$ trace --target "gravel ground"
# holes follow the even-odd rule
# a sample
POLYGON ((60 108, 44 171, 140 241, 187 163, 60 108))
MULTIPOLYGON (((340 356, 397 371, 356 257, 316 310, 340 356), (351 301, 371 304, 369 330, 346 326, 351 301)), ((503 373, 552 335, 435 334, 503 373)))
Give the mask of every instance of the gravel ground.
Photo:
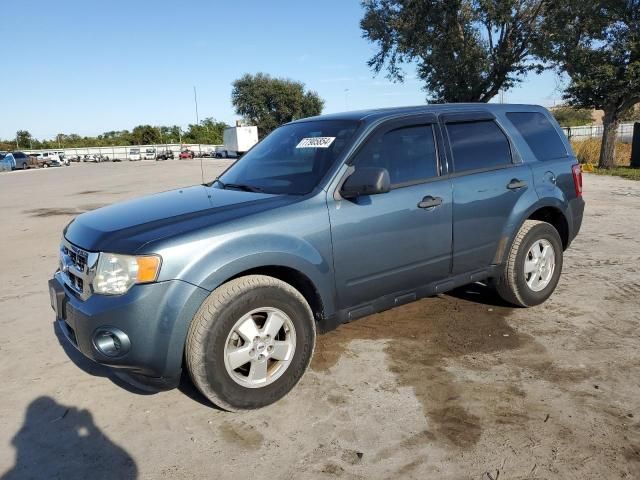
MULTIPOLYGON (((200 161, 177 161, 79 165, 63 168, 0 174, 0 226, 4 245, 0 253, 0 377, 3 381, 0 409, 0 475, 4 478, 296 478, 385 478, 492 479, 539 478, 586 479, 640 478, 640 272, 640 183, 585 174, 587 209, 582 231, 566 255, 564 271, 557 291, 545 305, 526 310, 508 308, 483 286, 475 285, 354 322, 320 337, 311 369, 290 395, 272 407, 248 413, 230 414, 211 408, 186 379, 179 390, 150 395, 135 391, 59 342, 54 327, 46 283, 56 265, 61 228, 76 214, 134 196, 201 182, 200 161)), ((210 178, 224 167, 224 161, 205 159, 204 176, 210 178)))

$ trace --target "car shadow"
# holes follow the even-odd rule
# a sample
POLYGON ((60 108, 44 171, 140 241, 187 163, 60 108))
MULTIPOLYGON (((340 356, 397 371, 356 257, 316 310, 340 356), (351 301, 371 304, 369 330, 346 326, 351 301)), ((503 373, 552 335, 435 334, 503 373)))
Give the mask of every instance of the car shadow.
POLYGON ((71 361, 79 368, 90 375, 94 376, 107 378, 119 387, 131 393, 142 395, 152 395, 160 392, 160 390, 149 388, 138 387, 126 381, 123 375, 116 370, 104 366, 90 360, 83 355, 73 346, 69 342, 60 328, 57 322, 53 322, 54 332, 59 343, 71 361))
MULTIPOLYGON (((54 331, 58 341, 70 360, 79 368, 85 372, 93 376, 107 378, 116 385, 131 393, 139 395, 152 395, 163 392, 164 390, 150 386, 141 385, 137 387, 135 379, 128 378, 126 374, 114 369, 99 364, 88 359, 73 346, 68 341, 56 322, 54 322, 54 331)), ((191 380, 187 372, 183 370, 178 388, 179 391, 192 400, 204 406, 218 410, 224 411, 210 402, 205 396, 200 393, 191 380)))
POLYGON ((482 283, 473 283, 455 289, 446 293, 449 296, 479 304, 501 307, 513 308, 514 306, 503 300, 498 294, 495 289, 482 283))
POLYGON ((134 479, 138 477, 138 468, 132 456, 113 442, 95 425, 91 413, 87 410, 60 404, 50 397, 42 396, 32 401, 27 408, 23 425, 12 439, 12 445, 16 450, 16 464, 1 476, 0 480, 15 480, 29 478, 99 479, 134 479))
POLYGON ((181 393, 188 397, 192 400, 202 405, 222 412, 227 412, 208 400, 197 388, 193 383, 188 373, 183 369, 178 389, 181 393))

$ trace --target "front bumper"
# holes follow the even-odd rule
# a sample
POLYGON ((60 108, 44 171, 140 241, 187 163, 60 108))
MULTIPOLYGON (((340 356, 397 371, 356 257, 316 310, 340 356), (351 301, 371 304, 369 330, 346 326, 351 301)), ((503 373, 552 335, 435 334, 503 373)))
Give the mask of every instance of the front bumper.
POLYGON ((124 370, 131 374, 148 378, 150 384, 161 384, 167 387, 176 386, 180 378, 184 345, 189 325, 198 308, 210 292, 185 282, 177 280, 134 286, 126 294, 118 296, 93 295, 84 301, 63 283, 60 272, 56 272, 53 278, 48 281, 52 307, 56 313, 56 321, 69 342, 85 356, 98 363, 124 370), (124 353, 114 356, 107 356, 96 347, 95 333, 110 329, 114 329, 125 333, 130 343, 124 353))

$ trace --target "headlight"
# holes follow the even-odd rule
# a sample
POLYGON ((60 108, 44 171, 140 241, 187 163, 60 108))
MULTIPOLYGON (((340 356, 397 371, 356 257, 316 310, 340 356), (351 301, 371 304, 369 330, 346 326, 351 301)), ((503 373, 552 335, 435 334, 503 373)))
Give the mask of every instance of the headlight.
POLYGON ((135 256, 107 253, 100 253, 95 277, 92 284, 94 292, 99 294, 116 295, 126 293, 134 284, 154 282, 157 279, 161 264, 161 258, 155 255, 141 256, 135 256))

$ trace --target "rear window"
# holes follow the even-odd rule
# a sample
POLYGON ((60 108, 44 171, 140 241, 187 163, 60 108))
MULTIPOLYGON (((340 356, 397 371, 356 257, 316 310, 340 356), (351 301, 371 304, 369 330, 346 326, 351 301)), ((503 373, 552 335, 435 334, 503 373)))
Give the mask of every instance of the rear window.
POLYGON ((537 112, 511 112, 506 115, 522 136, 538 161, 546 161, 566 157, 567 153, 566 149, 556 130, 544 114, 537 112))
POLYGON ((455 172, 459 173, 465 171, 498 167, 507 165, 512 162, 510 146, 506 136, 494 121, 489 120, 461 123, 448 123, 446 127, 450 142, 455 172))

